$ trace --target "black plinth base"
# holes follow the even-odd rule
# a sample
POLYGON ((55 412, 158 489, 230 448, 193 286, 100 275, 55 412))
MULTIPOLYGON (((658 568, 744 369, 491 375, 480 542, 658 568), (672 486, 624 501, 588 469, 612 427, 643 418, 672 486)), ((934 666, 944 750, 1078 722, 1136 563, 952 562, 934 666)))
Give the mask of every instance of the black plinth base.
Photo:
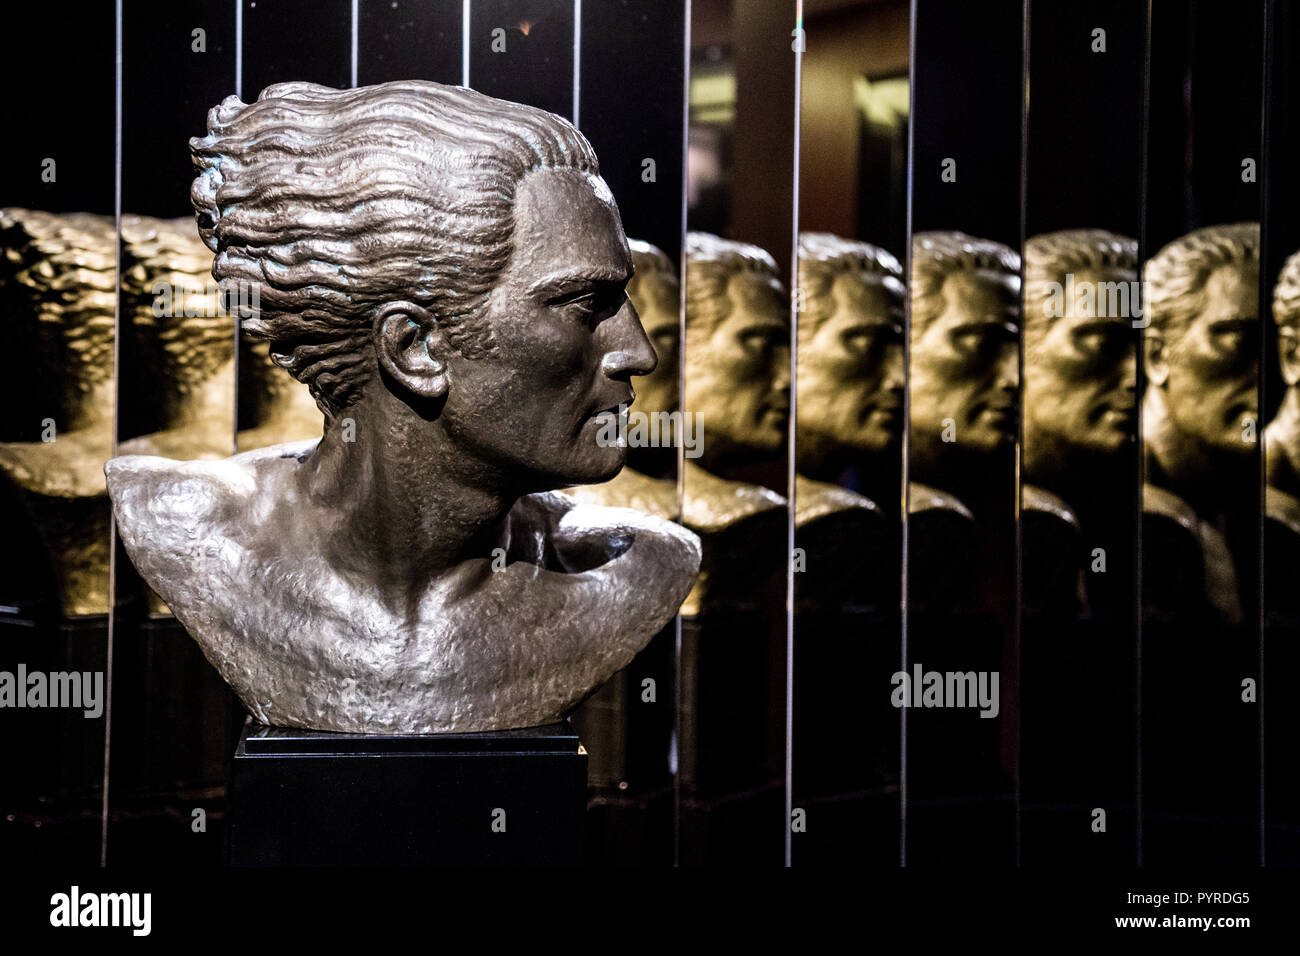
POLYGON ((499 865, 576 865, 582 862, 588 758, 568 722, 543 727, 490 733, 405 736, 354 735, 271 728, 249 722, 240 738, 233 761, 227 848, 230 865, 452 866, 499 865))

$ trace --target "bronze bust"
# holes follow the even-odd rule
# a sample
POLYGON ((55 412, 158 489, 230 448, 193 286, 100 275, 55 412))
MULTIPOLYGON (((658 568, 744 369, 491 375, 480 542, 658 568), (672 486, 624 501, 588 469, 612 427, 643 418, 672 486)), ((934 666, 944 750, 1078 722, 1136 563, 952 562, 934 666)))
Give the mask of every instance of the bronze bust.
POLYGON ((751 610, 761 598, 762 582, 785 566, 787 522, 786 496, 753 480, 754 472, 781 460, 788 430, 790 407, 790 333, 788 296, 772 256, 758 246, 701 232, 687 233, 684 268, 686 348, 684 409, 699 419, 705 436, 699 457, 683 461, 683 522, 704 540, 704 560, 699 582, 683 612, 751 610))
POLYGON ((11 416, 8 426, 23 425, 27 434, 3 435, 25 440, 0 441, 0 478, 10 486, 43 548, 61 615, 68 617, 103 615, 109 611, 109 508, 102 464, 112 454, 114 392, 115 232, 113 218, 84 213, 64 214, 14 208, 0 209, 0 233, 6 252, 0 259, 0 290, 3 294, 13 356, 34 366, 35 378, 31 407, 11 416))
POLYGON ((1142 409, 1146 483, 1143 490, 1144 528, 1144 614, 1174 617, 1194 609, 1189 593, 1204 601, 1201 607, 1227 625, 1243 621, 1243 583, 1254 579, 1251 555, 1258 522, 1257 438, 1259 346, 1259 223, 1240 223, 1201 228, 1169 243, 1145 264, 1148 320, 1143 354, 1147 380, 1142 409))
POLYGON ((1300 565, 1300 251, 1286 259, 1275 285, 1272 304, 1276 341, 1277 366, 1284 388, 1277 412, 1265 431, 1265 497, 1266 519, 1263 540, 1267 613, 1271 624, 1286 622, 1293 625, 1300 620, 1300 596, 1295 593, 1292 577, 1295 568, 1300 565))
POLYGON ((798 605, 803 608, 897 607, 901 540, 900 504, 905 370, 903 333, 906 290, 901 263, 889 252, 871 244, 816 231, 799 235, 798 264, 799 313, 797 363, 798 400, 796 420, 796 546, 805 549, 808 573, 797 580, 798 605))
POLYGON ((917 606, 950 610, 997 603, 1011 559, 1009 537, 1001 533, 1014 509, 1014 460, 1019 408, 1020 256, 1004 244, 954 231, 932 231, 913 235, 911 271, 909 506, 909 599, 917 606))
POLYGON ((609 479, 624 465, 627 448, 596 442, 602 425, 632 398, 629 377, 653 370, 655 356, 624 290, 633 268, 618 212, 589 144, 567 121, 543 111, 437 83, 405 81, 343 91, 300 82, 272 85, 251 105, 230 96, 208 114, 209 135, 190 143, 198 173, 192 192, 201 236, 215 255, 214 278, 259 282, 260 310, 242 327, 269 342, 272 359, 309 388, 326 421, 322 439, 252 451, 216 463, 121 457, 107 464, 109 489, 127 553, 258 720, 272 724, 364 733, 483 731, 540 724, 558 719, 634 656, 675 612, 693 583, 700 559, 698 539, 677 525, 635 511, 578 504, 550 489, 609 479))
POLYGON ((1123 579, 1123 556, 1133 549, 1128 537, 1134 516, 1114 504, 1131 496, 1137 469, 1135 450, 1138 411, 1136 388, 1138 325, 1141 304, 1137 289, 1137 241, 1102 229, 1069 229, 1035 236, 1026 242, 1024 253, 1024 361, 1022 542, 1024 547, 1023 600, 1027 611, 1101 617, 1127 614, 1132 598, 1123 579), (1092 552, 1099 546, 1118 563, 1119 574, 1086 574, 1092 552))
POLYGON ((1275 287, 1272 306, 1277 335, 1277 354, 1285 390, 1277 413, 1265 432, 1267 494, 1271 511, 1280 516, 1289 515, 1287 522, 1300 534, 1300 251, 1286 260, 1275 287))
POLYGON ((880 487, 871 498, 893 502, 899 497, 897 483, 902 442, 904 393, 903 333, 905 289, 902 266, 890 252, 868 243, 843 239, 828 233, 801 233, 798 259, 800 302, 798 365, 799 402, 796 429, 797 471, 817 481, 836 482, 847 469, 856 466, 867 476, 882 471, 893 475, 894 486, 880 487))

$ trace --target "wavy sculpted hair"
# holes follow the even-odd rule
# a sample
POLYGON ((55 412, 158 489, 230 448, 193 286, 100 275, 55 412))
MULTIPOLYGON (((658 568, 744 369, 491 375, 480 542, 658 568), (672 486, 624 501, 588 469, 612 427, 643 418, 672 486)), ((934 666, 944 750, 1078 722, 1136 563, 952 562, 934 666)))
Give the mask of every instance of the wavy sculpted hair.
POLYGON ((660 300, 662 306, 671 311, 677 311, 679 304, 679 281, 676 267, 670 257, 658 247, 648 242, 629 238, 628 243, 634 266, 634 274, 628 285, 627 294, 636 302, 653 297, 660 300))
POLYGON ((800 345, 812 339, 823 322, 836 312, 831 289, 837 277, 843 274, 852 274, 865 283, 879 284, 889 296, 891 311, 895 314, 899 325, 903 324, 906 290, 902 280, 903 269, 897 258, 883 248, 865 242, 845 239, 830 233, 800 232, 799 237, 798 260, 798 283, 804 308, 799 323, 800 345))
POLYGON ((208 113, 208 135, 189 142, 197 175, 190 192, 201 236, 216 256, 211 270, 215 279, 258 284, 261 310, 241 324, 248 333, 269 340, 272 360, 306 385, 328 419, 358 399, 373 369, 372 326, 377 310, 389 301, 409 301, 430 311, 459 353, 472 357, 491 350, 490 336, 473 322, 513 252, 513 209, 517 186, 531 170, 570 169, 598 178, 598 162, 587 140, 567 121, 550 113, 460 88, 422 81, 399 81, 343 91, 298 81, 270 86, 250 105, 231 95, 208 113))
POLYGON ((1144 272, 1147 315, 1153 328, 1164 333, 1176 342, 1204 307, 1204 286, 1211 273, 1221 267, 1258 261, 1260 230, 1259 223, 1249 222, 1205 227, 1187 234, 1169 243, 1145 264, 1144 272))
POLYGON ((1102 229, 1071 229, 1042 234, 1031 238, 1025 243, 1023 263, 1026 347, 1033 351, 1045 337, 1056 319, 1048 314, 1048 304, 1057 291, 1053 284, 1064 286, 1066 275, 1075 275, 1088 271, 1103 272, 1117 277, 1105 281, 1136 281, 1138 252, 1136 240, 1102 229))
POLYGON ((686 327, 689 356, 691 340, 705 340, 731 312, 732 304, 728 286, 733 276, 749 273, 779 280, 778 268, 771 255, 756 245, 725 239, 709 233, 688 232, 684 262, 686 327))
POLYGON ((1300 251, 1291 255, 1285 262, 1274 289, 1273 308, 1275 321, 1278 326, 1296 327, 1300 326, 1300 251))
POLYGON ((948 278, 962 272, 992 273, 992 280, 1014 304, 1012 311, 1019 322, 1020 267, 1021 263, 1019 254, 1004 244, 974 237, 958 231, 917 232, 913 237, 910 285, 912 335, 922 332, 944 311, 943 285, 948 278))

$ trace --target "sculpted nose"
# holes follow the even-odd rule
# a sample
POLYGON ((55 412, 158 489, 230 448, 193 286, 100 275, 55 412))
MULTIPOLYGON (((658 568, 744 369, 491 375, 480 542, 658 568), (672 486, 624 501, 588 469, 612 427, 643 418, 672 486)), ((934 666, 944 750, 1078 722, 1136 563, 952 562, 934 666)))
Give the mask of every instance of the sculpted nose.
POLYGON ((1136 395, 1137 385, 1137 350, 1135 346, 1127 352, 1121 366, 1121 386, 1125 394, 1131 396, 1136 395))
POLYGON ((792 378, 790 364, 790 351, 788 347, 779 347, 774 350, 773 356, 772 379, 772 386, 775 391, 786 393, 790 390, 792 378))
POLYGON ((646 375, 654 371, 658 363, 657 355, 643 328, 638 315, 629 299, 619 312, 601 324, 600 330, 608 335, 605 345, 607 350, 602 360, 602 369, 609 378, 626 381, 632 375, 646 375))
POLYGON ((1002 348, 996 370, 996 383, 998 388, 1005 392, 1019 392, 1019 356, 1017 346, 1013 344, 1002 348))
POLYGON ((885 387, 889 392, 901 395, 904 391, 906 382, 903 345, 899 344, 890 346, 886 351, 884 360, 885 368, 885 387))

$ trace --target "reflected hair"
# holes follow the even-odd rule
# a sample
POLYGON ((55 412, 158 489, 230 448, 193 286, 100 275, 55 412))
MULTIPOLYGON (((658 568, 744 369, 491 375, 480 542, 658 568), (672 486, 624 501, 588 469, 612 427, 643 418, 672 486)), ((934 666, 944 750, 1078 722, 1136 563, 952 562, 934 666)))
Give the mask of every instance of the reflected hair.
POLYGON ((1025 242, 1023 266, 1024 272, 1025 337, 1027 349, 1036 346, 1047 333, 1056 318, 1048 314, 1047 305, 1053 297, 1060 294, 1057 286, 1064 286, 1066 276, 1089 271, 1115 275, 1117 279, 1105 281, 1136 281, 1138 252, 1136 240, 1102 229, 1072 229, 1038 235, 1025 242))
POLYGON ((1300 250, 1290 256, 1284 264, 1274 289, 1273 302, 1273 315, 1277 325, 1292 328, 1300 328, 1300 250))
POLYGON ((748 273, 780 281, 774 257, 760 247, 702 232, 687 233, 685 272, 686 325, 688 340, 710 335, 731 312, 732 303, 728 287, 732 277, 748 273))
POLYGON ((896 257, 882 248, 866 242, 845 239, 830 233, 802 232, 799 236, 798 263, 798 285, 802 307, 799 324, 799 337, 801 344, 815 335, 820 325, 836 311, 832 291, 835 280, 842 275, 854 275, 860 282, 880 285, 889 296, 890 308, 900 327, 903 323, 906 289, 903 283, 903 269, 896 257))
POLYGON ((627 293, 634 303, 652 299, 660 300, 662 306, 675 313, 679 307, 679 281, 676 267, 670 257, 658 247, 648 242, 629 238, 628 243, 633 262, 634 272, 627 288, 627 293))
POLYGON ((1151 327, 1175 339, 1179 338, 1193 319, 1204 307, 1204 286, 1212 272, 1224 266, 1241 265, 1258 261, 1260 230, 1258 223, 1250 222, 1212 226, 1198 229, 1169 243, 1147 262, 1144 268, 1146 311, 1151 327))
POLYGON ((1007 296, 1010 315, 1018 321, 1018 299, 1021 287, 1020 271, 1021 257, 1011 248, 995 241, 977 238, 958 231, 919 232, 913 236, 910 290, 911 296, 911 323, 913 334, 923 332, 944 310, 943 286, 950 277, 962 273, 986 273, 985 278, 999 286, 1007 296))
POLYGON ((513 252, 515 190, 530 171, 568 168, 588 175, 599 193, 608 197, 590 144, 569 122, 543 110, 495 99, 468 89, 421 81, 400 81, 343 91, 300 81, 269 86, 251 105, 230 96, 208 113, 208 136, 189 141, 197 175, 190 192, 202 239, 215 254, 213 278, 258 283, 261 310, 241 323, 246 333, 269 340, 272 360, 306 385, 328 419, 356 401, 374 369, 372 326, 378 308, 391 301, 409 301, 430 311, 458 352, 472 358, 491 350, 490 336, 473 321, 513 252))

